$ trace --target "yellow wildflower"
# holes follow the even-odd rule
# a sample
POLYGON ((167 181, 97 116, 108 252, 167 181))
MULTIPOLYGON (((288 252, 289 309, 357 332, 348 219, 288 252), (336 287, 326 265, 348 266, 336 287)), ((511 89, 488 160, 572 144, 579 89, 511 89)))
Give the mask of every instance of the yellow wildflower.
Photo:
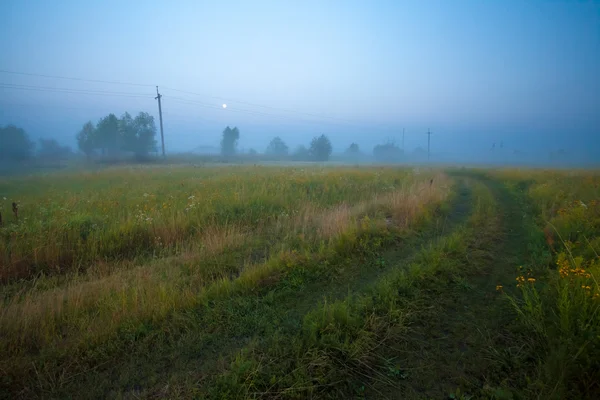
POLYGON ((531 277, 527 279, 528 282, 533 283, 537 280, 535 278, 531 278, 531 277))
POLYGON ((496 291, 501 291, 503 287, 502 285, 497 285, 496 287, 496 291))

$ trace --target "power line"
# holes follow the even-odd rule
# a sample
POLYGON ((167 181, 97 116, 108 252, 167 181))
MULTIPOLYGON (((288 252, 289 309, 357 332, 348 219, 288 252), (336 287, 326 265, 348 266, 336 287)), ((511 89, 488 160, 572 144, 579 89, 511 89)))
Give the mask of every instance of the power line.
POLYGON ((148 94, 144 93, 120 92, 99 90, 93 89, 83 89, 67 88, 53 87, 33 85, 29 85, 6 83, 1 83, 0 81, 0 85, 4 85, 13 87, 18 88, 34 88, 38 89, 59 90, 64 90, 80 92, 108 93, 111 94, 120 94, 133 95, 148 96, 148 94))
MULTIPOLYGON (((277 118, 285 120, 290 120, 301 121, 309 123, 316 123, 320 121, 301 119, 303 118, 296 118, 289 116, 263 112, 259 111, 240 108, 234 107, 228 107, 226 112, 239 112, 254 115, 265 116, 273 118, 277 118)), ((174 100, 183 104, 192 105, 197 105, 201 107, 213 109, 217 109, 221 110, 223 108, 210 104, 195 100, 187 99, 179 97, 172 96, 168 96, 168 99, 174 100)), ((338 124, 344 124, 353 126, 357 125, 349 122, 339 121, 338 124)), ((301 112, 296 114, 302 114, 301 112)))
MULTIPOLYGON (((216 96, 207 96, 216 99, 253 106, 263 108, 291 113, 298 114, 319 118, 323 118, 336 120, 341 122, 352 123, 343 119, 327 115, 322 115, 310 113, 296 111, 284 108, 263 105, 229 98, 225 98, 216 96)), ((199 96, 206 96, 202 94, 173 88, 167 87, 162 87, 165 89, 187 94, 199 96)))
MULTIPOLYGON (((104 91, 88 89, 83 90, 66 88, 56 88, 50 87, 7 84, 0 83, 0 88, 46 92, 78 94, 97 95, 124 97, 130 97, 147 98, 148 95, 141 93, 135 93, 104 91)), ((327 115, 322 115, 263 105, 234 99, 230 99, 214 96, 206 96, 208 97, 276 111, 280 111, 297 115, 303 115, 322 120, 325 119, 352 126, 358 126, 355 122, 349 121, 339 118, 327 115)), ((126 82, 90 79, 43 74, 14 71, 0 69, 0 73, 19 75, 87 82, 110 84, 124 85, 146 87, 153 87, 155 85, 126 82)), ((282 118, 288 120, 293 119, 287 116, 239 108, 228 108, 228 111, 240 112, 250 114, 267 116, 277 118, 282 118)), ((221 107, 195 100, 169 96, 169 99, 176 99, 185 104, 192 104, 207 108, 216 109, 221 109, 221 107)), ((165 89, 197 96, 205 96, 204 94, 173 88, 162 86, 165 89)), ((311 121, 300 119, 296 119, 304 122, 315 123, 320 121, 311 121)), ((388 126, 383 128, 390 129, 388 126)))
POLYGON ((149 95, 138 93, 114 92, 106 91, 86 90, 82 90, 66 88, 56 88, 39 86, 19 85, 12 84, 0 83, 0 88, 7 89, 34 91, 44 92, 59 93, 77 94, 94 95, 106 96, 125 97, 149 98, 149 95))
POLYGON ((154 85, 135 83, 112 81, 88 79, 69 77, 50 75, 30 73, 21 72, 5 70, 0 70, 0 73, 11 74, 16 75, 31 76, 48 78, 68 80, 77 81, 87 82, 102 83, 113 84, 134 86, 153 87, 154 85))

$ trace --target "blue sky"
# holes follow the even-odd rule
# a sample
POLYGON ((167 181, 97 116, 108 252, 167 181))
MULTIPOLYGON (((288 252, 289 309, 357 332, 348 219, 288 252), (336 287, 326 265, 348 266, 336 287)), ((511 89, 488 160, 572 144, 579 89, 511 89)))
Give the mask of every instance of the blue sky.
POLYGON ((157 116, 153 85, 160 85, 164 98, 166 146, 176 151, 218 143, 220 130, 226 125, 238 125, 242 134, 240 146, 263 149, 271 137, 278 134, 292 146, 308 142, 313 135, 327 133, 339 151, 355 140, 366 150, 389 137, 400 141, 405 127, 407 148, 426 146, 426 130, 433 130, 432 149, 439 152, 475 152, 489 149, 490 143, 504 141, 507 147, 523 150, 566 148, 590 154, 600 152, 600 2, 582 1, 257 1, 48 1, 2 0, 0 7, 3 20, 0 29, 0 70, 149 85, 131 86, 0 73, 0 124, 14 123, 25 127, 33 137, 53 136, 71 144, 77 130, 86 120, 96 120, 107 113, 148 111, 157 116), (51 88, 104 91, 104 94, 58 93, 51 88), (30 90, 7 88, 1 84, 26 85, 30 90), (167 88, 199 93, 194 96, 167 88), (218 108, 225 101, 229 109, 218 108))

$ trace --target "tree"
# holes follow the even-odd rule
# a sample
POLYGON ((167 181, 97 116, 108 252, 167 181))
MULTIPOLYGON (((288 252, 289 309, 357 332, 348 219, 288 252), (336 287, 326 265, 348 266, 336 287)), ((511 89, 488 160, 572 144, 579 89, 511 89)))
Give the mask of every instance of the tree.
POLYGON ((5 161, 22 161, 30 157, 35 144, 30 140, 27 134, 24 130, 13 125, 8 125, 4 127, 0 127, 0 160, 5 161))
POLYGON ((332 151, 332 146, 330 140, 324 134, 319 137, 315 137, 312 139, 309 152, 312 159, 316 161, 327 161, 332 151))
POLYGON ((119 137, 119 119, 112 113, 98 121, 96 128, 97 145, 102 149, 103 154, 113 154, 120 148, 119 137))
POLYGON ((292 159, 296 161, 306 161, 310 159, 310 153, 308 149, 304 146, 303 145, 299 145, 294 151, 292 155, 292 159))
POLYGON ((145 112, 140 112, 133 121, 136 133, 135 152, 138 157, 146 157, 149 152, 156 151, 156 145, 157 143, 155 139, 157 129, 155 124, 154 117, 145 112))
POLYGON ((271 141, 266 150, 266 153, 269 154, 279 156, 286 156, 288 153, 288 147, 283 140, 279 137, 274 137, 271 141))
POLYGON ((401 160, 404 154, 403 150, 396 146, 394 142, 388 142, 384 144, 376 145, 373 150, 373 154, 375 158, 379 161, 390 162, 396 162, 401 160))
POLYGON ((134 120, 128 112, 125 112, 121 118, 118 122, 119 142, 121 145, 121 150, 129 152, 137 152, 137 131, 134 120))
POLYGON ((348 148, 346 151, 347 154, 352 155, 357 155, 361 152, 360 151, 358 144, 354 143, 352 143, 348 148))
POLYGON ((49 160, 59 160, 68 158, 72 153, 70 146, 62 146, 54 139, 39 139, 40 146, 37 155, 39 158, 49 160))
POLYGON ((231 128, 228 125, 223 132, 221 143, 221 151, 223 156, 231 156, 235 154, 237 145, 237 140, 238 142, 240 136, 239 131, 237 127, 231 128))
POLYGON ((94 126, 91 121, 89 121, 83 125, 83 127, 77 135, 76 137, 79 148, 89 159, 93 153, 93 152, 96 147, 96 132, 94 126))

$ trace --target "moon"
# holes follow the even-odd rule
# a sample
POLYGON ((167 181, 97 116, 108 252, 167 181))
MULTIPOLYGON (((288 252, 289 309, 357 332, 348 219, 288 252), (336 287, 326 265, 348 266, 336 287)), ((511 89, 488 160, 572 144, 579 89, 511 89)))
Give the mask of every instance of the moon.
POLYGON ((222 104, 222 108, 225 109, 227 108, 227 104, 222 104))

